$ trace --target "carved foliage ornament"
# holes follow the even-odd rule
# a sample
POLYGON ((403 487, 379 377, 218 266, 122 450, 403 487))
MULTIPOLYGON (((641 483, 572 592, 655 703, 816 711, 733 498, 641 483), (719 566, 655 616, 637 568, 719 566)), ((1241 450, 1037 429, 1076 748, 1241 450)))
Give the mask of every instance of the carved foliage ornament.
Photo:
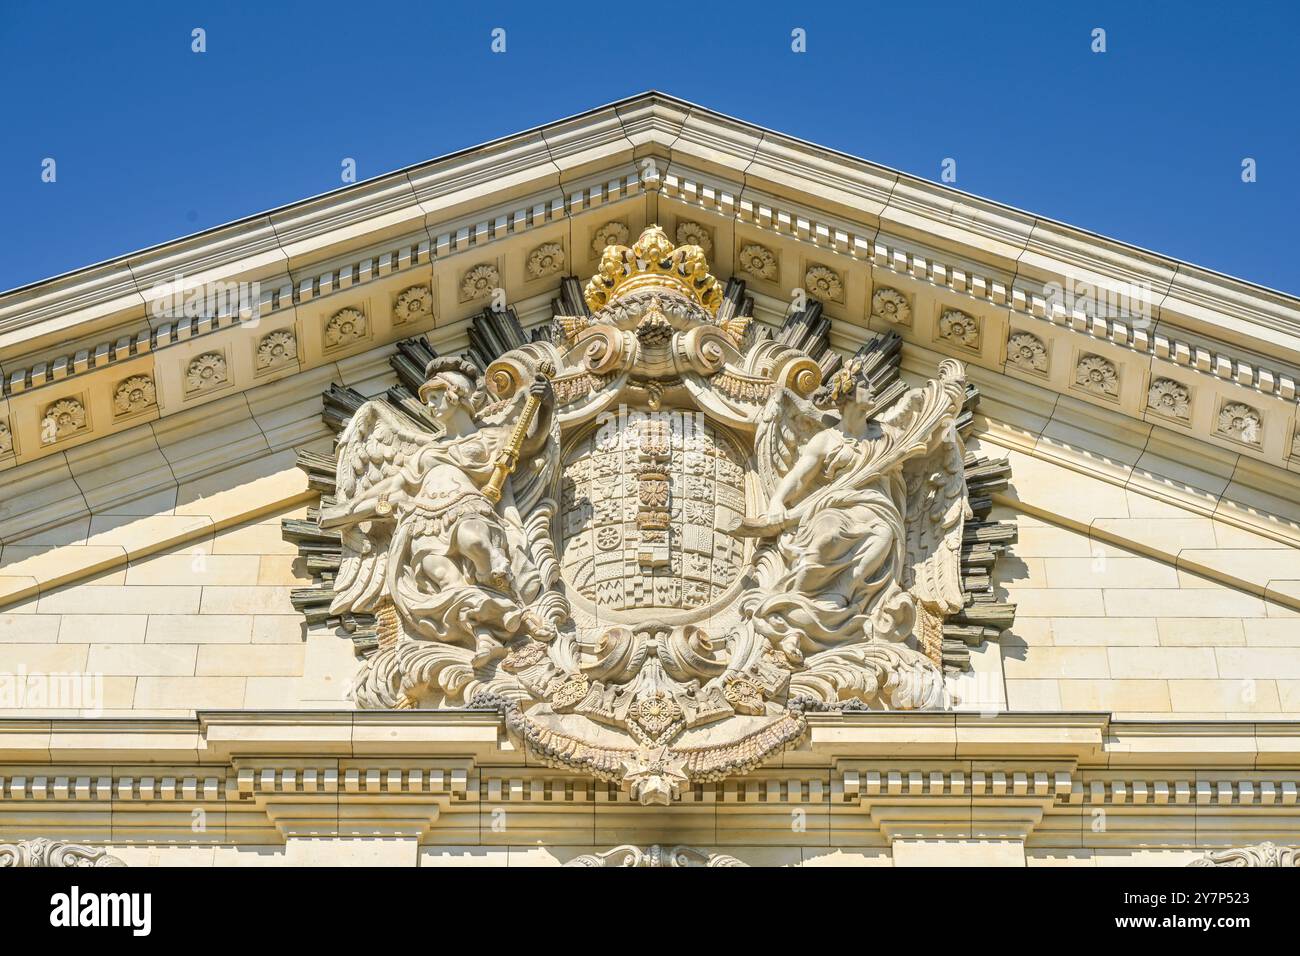
POLYGON ((496 265, 492 263, 483 263, 475 266, 466 271, 462 277, 460 285, 460 300, 466 302, 490 296, 495 288, 499 288, 501 284, 499 271, 496 265))
POLYGON ((295 362, 297 358, 297 346, 295 334, 286 328, 270 332, 261 339, 258 345, 256 359, 258 371, 269 371, 287 366, 295 362))
POLYGON ((745 863, 732 856, 682 845, 666 848, 655 844, 644 849, 631 845, 622 845, 603 852, 580 855, 565 863, 565 867, 585 867, 592 868, 615 867, 666 868, 691 867, 748 867, 745 863))
POLYGON ((228 368, 225 353, 213 351, 201 354, 190 361, 186 373, 186 387, 189 392, 209 391, 225 384, 228 380, 228 368))
POLYGON ((136 375, 128 378, 119 383, 114 391, 114 411, 116 416, 124 416, 138 413, 156 405, 156 390, 152 378, 147 375, 136 375))
POLYGON ((1116 398, 1119 393, 1119 373, 1114 363, 1101 356, 1089 354, 1080 357, 1075 370, 1075 384, 1084 390, 1110 398, 1116 398))
POLYGON ((1221 407, 1217 423, 1217 432, 1221 435, 1246 444, 1259 445, 1261 437, 1262 418, 1258 410, 1245 404, 1236 402, 1228 402, 1221 407))
POLYGON ((905 295, 894 288, 880 287, 874 293, 872 299, 872 316, 892 323, 906 326, 911 324, 911 307, 905 295))
POLYGON ((980 347, 982 330, 979 318, 957 309, 947 309, 941 313, 938 323, 938 331, 939 337, 952 345, 969 350, 977 351, 980 347))
POLYGON ((323 340, 325 350, 345 347, 366 338, 369 333, 368 319, 359 308, 348 307, 340 310, 332 315, 325 325, 323 340))
POLYGON ((1048 355, 1044 343, 1036 336, 1027 332, 1016 332, 1011 335, 1008 341, 1007 360, 1013 367, 1040 374, 1046 373, 1048 369, 1048 355))
POLYGON ((13 451, 13 440, 7 419, 0 419, 0 455, 5 455, 13 451))
POLYGON ((432 311, 432 293, 427 285, 422 284, 409 287, 401 292, 395 299, 393 309, 393 320, 396 325, 416 320, 429 315, 432 311))
POLYGON ((526 264, 526 268, 530 278, 541 278, 555 274, 561 271, 565 265, 565 253, 562 245, 555 242, 548 242, 538 246, 529 254, 526 264))
POLYGON ((1148 391, 1148 407, 1162 415, 1172 418, 1186 420, 1190 419, 1190 391, 1186 385, 1169 378, 1158 378, 1152 381, 1148 391))
POLYGON ((804 283, 807 293, 815 298, 825 301, 842 301, 844 292, 842 281, 838 273, 828 267, 817 265, 813 265, 806 270, 804 283))
POLYGON ((712 254, 713 244, 709 229, 701 224, 690 221, 680 221, 677 226, 675 234, 677 246, 693 245, 699 247, 706 256, 712 254))
POLYGON ((778 281, 778 268, 776 258, 772 251, 759 244, 752 243, 744 246, 740 249, 738 260, 741 270, 758 279, 771 282, 778 281))
POLYGON ((1300 867, 1300 847, 1280 847, 1268 842, 1256 845, 1213 851, 1187 865, 1194 867, 1262 867, 1275 868, 1300 867))
POLYGON ((104 850, 67 842, 40 838, 9 844, 0 844, 0 868, 61 867, 77 868, 100 867, 124 867, 125 863, 120 859, 111 855, 104 850))
POLYGON ((877 397, 869 351, 843 365, 822 389, 820 365, 808 354, 767 337, 747 346, 710 312, 707 268, 696 246, 683 257, 654 226, 631 247, 606 253, 592 315, 556 319, 564 334, 504 352, 483 371, 465 359, 433 358, 417 387, 429 428, 380 399, 361 405, 340 435, 333 503, 320 509, 319 527, 341 533, 342 556, 328 596, 332 618, 379 621, 379 644, 353 681, 358 708, 497 707, 511 735, 536 759, 620 783, 643 803, 666 804, 693 783, 747 771, 804 737, 809 709, 917 709, 943 706, 943 674, 917 641, 924 624, 962 609, 961 539, 968 508, 963 443, 954 426, 966 397, 960 363, 942 362, 937 380, 877 397), (754 383, 754 390, 714 387, 722 381, 754 383))
POLYGON ((601 226, 592 233, 592 239, 591 243, 593 252, 598 259, 603 255, 606 248, 610 246, 626 246, 630 238, 630 232, 627 225, 620 221, 610 221, 601 226))
POLYGON ((83 402, 78 398, 65 398, 54 402, 46 407, 41 423, 41 438, 44 445, 70 437, 87 429, 87 415, 83 402))

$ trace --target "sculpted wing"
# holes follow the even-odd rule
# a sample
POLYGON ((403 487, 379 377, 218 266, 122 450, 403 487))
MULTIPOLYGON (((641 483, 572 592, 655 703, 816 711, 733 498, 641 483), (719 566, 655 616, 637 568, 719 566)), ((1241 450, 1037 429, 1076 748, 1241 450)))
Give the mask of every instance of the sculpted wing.
POLYGON ((906 392, 898 402, 876 420, 884 439, 864 466, 876 475, 900 464, 906 549, 903 585, 922 603, 938 614, 953 613, 962 606, 960 559, 963 522, 970 515, 964 473, 964 447, 954 425, 964 399, 964 370, 958 362, 946 361, 940 365, 940 379, 906 392))
MULTIPOLYGON (((373 400, 362 405, 352 417, 339 439, 337 473, 337 498, 342 502, 361 496, 377 483, 398 473, 404 461, 417 453, 435 437, 383 401, 373 400)), ((388 559, 388 548, 394 522, 390 519, 373 519, 363 525, 349 525, 342 529, 343 552, 339 570, 335 580, 335 595, 330 608, 332 614, 373 612, 383 591, 388 559)))
POLYGON ((789 388, 780 388, 773 393, 761 412, 756 428, 755 457, 760 482, 765 495, 770 496, 799 457, 801 450, 813 437, 831 424, 827 416, 811 402, 801 398, 789 388))

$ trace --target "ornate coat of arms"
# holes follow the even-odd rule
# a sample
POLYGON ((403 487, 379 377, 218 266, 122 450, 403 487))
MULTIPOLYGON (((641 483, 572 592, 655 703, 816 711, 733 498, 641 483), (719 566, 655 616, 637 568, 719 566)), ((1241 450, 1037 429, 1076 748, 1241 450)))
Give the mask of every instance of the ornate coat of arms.
POLYGON ((971 509, 988 513, 988 498, 971 493, 1005 480, 1006 468, 966 456, 959 432, 969 399, 961 364, 945 360, 936 379, 908 389, 898 378, 898 338, 880 337, 845 362, 829 348, 816 310, 794 316, 776 336, 753 325, 741 283, 719 284, 697 246, 675 247, 653 226, 631 247, 609 246, 583 296, 567 281, 552 329, 530 341, 505 312, 495 330, 476 326, 469 358, 437 358, 421 339, 404 342, 395 365, 406 386, 370 402, 339 388, 327 395, 327 418, 342 426, 336 458, 305 461, 325 495, 310 521, 286 528, 323 575, 323 586, 298 596, 310 619, 335 620, 358 633, 364 657, 351 694, 358 708, 500 708, 512 732, 540 759, 622 783, 642 803, 666 803, 685 786, 746 771, 802 738, 809 709, 925 709, 945 706, 945 647, 986 638, 1010 622, 1011 608, 993 601, 987 570, 1008 537, 971 509))

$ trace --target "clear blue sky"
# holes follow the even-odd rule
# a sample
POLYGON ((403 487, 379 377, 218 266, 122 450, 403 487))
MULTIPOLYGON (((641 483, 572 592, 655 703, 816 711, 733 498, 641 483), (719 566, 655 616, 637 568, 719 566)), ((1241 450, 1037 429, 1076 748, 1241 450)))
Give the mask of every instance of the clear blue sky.
POLYGON ((338 187, 342 158, 354 157, 360 180, 653 88, 766 126, 937 181, 944 157, 957 159, 958 188, 1291 293, 1300 293, 1300 4, 1170 3, 698 3, 287 3, 59 3, 1 0, 0 33, 3 145, 0 151, 0 289, 7 289, 338 187), (791 29, 807 30, 807 53, 791 53, 791 29), (206 29, 207 53, 191 53, 191 29, 206 29), (506 54, 489 50, 494 27, 506 29, 506 54), (1257 183, 1240 180, 1245 156, 1257 160, 1257 183), (1092 53, 1091 30, 1104 28, 1108 52, 1092 53), (45 157, 56 159, 57 182, 40 181, 45 157))

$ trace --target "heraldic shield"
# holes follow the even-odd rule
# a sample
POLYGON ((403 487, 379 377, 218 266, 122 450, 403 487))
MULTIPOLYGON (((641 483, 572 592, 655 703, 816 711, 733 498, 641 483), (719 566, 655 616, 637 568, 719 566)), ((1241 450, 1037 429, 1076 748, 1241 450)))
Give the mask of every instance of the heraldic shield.
POLYGON ((630 247, 610 245, 585 290, 566 281, 552 326, 529 339, 510 313, 493 313, 494 325, 476 325, 466 357, 438 357, 422 339, 403 342, 394 363, 403 385, 374 400, 337 387, 326 396, 326 417, 340 427, 337 456, 303 462, 323 492, 320 510, 285 530, 327 570, 321 587, 298 597, 308 616, 353 630, 363 660, 350 693, 358 708, 499 708, 510 732, 537 758, 617 782, 643 803, 666 805, 692 784, 747 771, 803 739, 809 712, 842 709, 932 709, 950 705, 943 676, 953 643, 1010 623, 1010 610, 969 586, 970 560, 993 561, 1000 542, 978 534, 983 484, 1005 478, 1005 469, 966 454, 960 432, 970 401, 961 364, 944 360, 935 378, 909 388, 899 379, 897 336, 879 336, 846 361, 829 344, 818 308, 796 313, 778 330, 755 322, 743 283, 716 281, 699 246, 675 246, 653 226, 630 247))

